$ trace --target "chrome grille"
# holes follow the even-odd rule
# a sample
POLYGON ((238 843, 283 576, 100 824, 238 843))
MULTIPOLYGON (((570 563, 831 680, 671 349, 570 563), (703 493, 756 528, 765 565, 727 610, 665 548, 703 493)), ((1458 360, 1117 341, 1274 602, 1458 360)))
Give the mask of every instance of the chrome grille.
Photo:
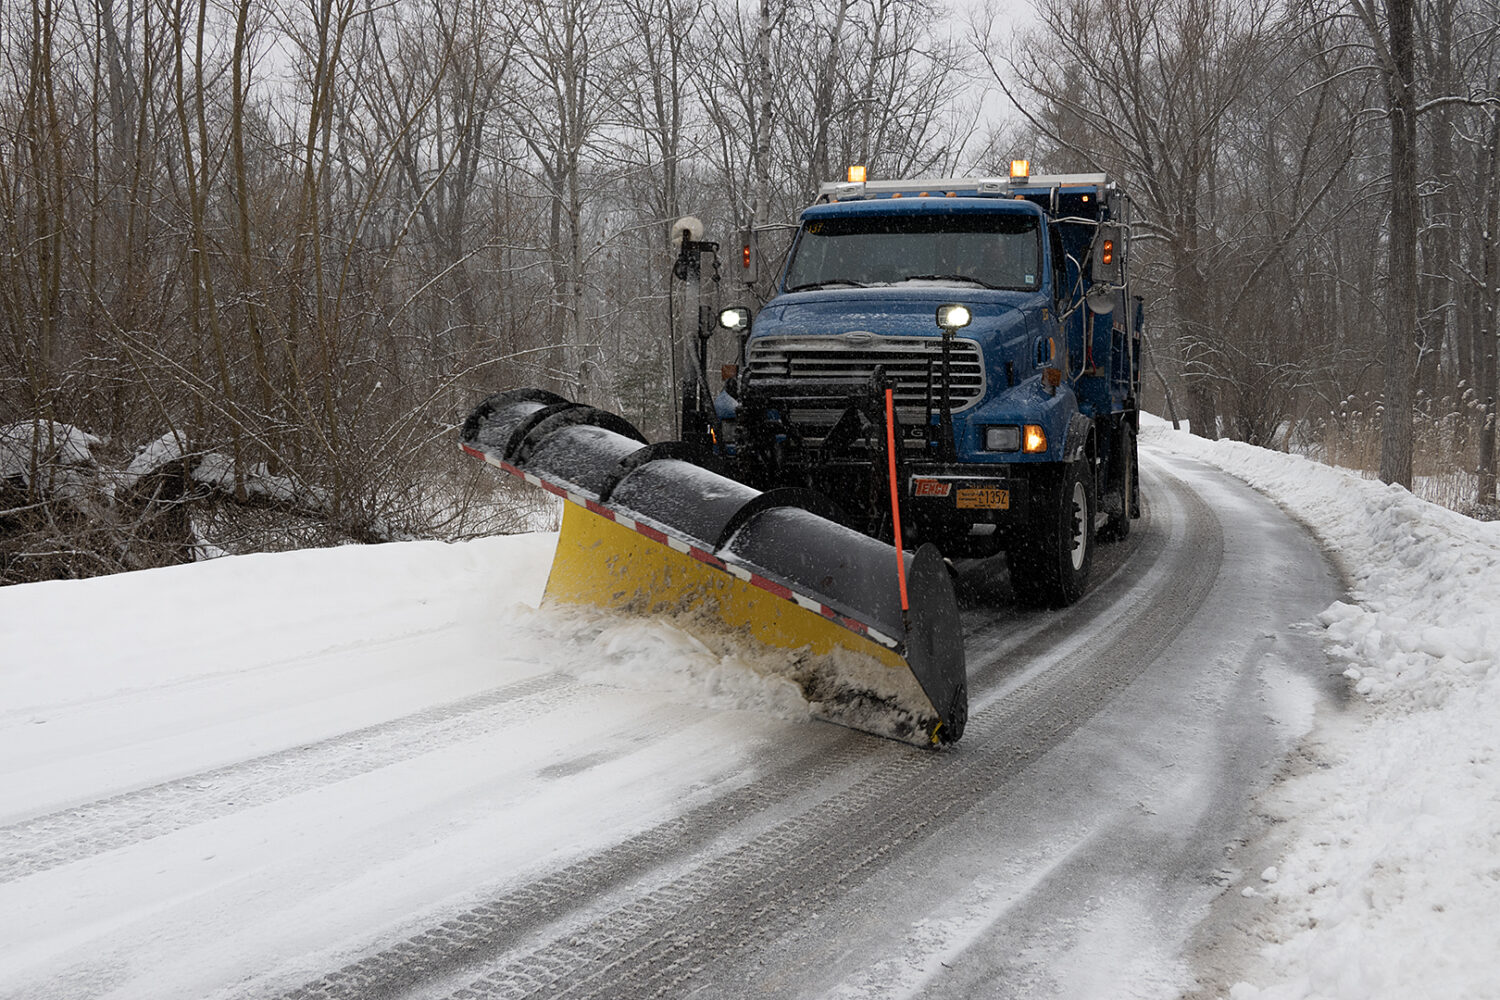
MULTIPOLYGON (((760 384, 781 381, 796 383, 821 382, 846 383, 854 387, 866 383, 877 366, 883 365, 889 375, 897 379, 896 398, 900 405, 926 408, 929 362, 931 366, 934 406, 938 397, 942 366, 942 338, 914 337, 878 337, 855 345, 836 337, 769 337, 750 341, 747 361, 751 380, 760 384)), ((953 409, 958 410, 973 405, 983 395, 984 377, 981 352, 977 342, 956 337, 951 344, 950 365, 953 409)))
MULTIPOLYGON (((748 345, 747 365, 750 384, 774 392, 777 382, 800 385, 816 383, 852 389, 865 385, 877 366, 884 366, 888 375, 896 379, 895 400, 901 422, 909 426, 923 424, 928 410, 930 365, 932 407, 935 413, 941 401, 942 339, 937 337, 862 337, 855 342, 840 336, 816 337, 788 337, 755 338, 748 345)), ((950 356, 951 402, 955 413, 973 405, 984 395, 983 358, 977 341, 954 338, 950 356)), ((795 424, 830 426, 843 407, 843 398, 832 392, 828 397, 802 398, 790 416, 795 424)))

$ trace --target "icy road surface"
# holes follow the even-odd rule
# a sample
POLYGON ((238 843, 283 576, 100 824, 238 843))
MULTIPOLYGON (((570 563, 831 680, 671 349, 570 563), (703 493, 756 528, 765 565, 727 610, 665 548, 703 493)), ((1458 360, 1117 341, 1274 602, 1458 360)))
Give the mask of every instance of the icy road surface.
POLYGON ((1013 608, 1003 572, 969 566, 965 579, 983 595, 965 611, 973 703, 966 737, 948 752, 927 752, 808 719, 793 691, 760 683, 667 626, 535 610, 552 540, 535 535, 455 546, 422 543, 248 557, 88 581, 37 585, 0 591, 0 996, 19 998, 732 997, 1175 997, 1194 986, 1192 935, 1226 887, 1247 877, 1235 855, 1253 822, 1250 805, 1340 686, 1311 623, 1343 590, 1311 538, 1258 493, 1202 464, 1146 449, 1141 466, 1147 513, 1126 542, 1100 548, 1094 588, 1075 608, 1043 614, 1013 608))

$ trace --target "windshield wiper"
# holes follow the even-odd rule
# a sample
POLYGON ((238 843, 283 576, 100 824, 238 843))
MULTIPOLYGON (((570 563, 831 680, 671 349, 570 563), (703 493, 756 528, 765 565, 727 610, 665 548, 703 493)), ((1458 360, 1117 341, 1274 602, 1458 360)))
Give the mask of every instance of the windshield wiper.
POLYGON ((907 282, 968 282, 972 285, 979 285, 983 288, 999 288, 999 286, 974 277, 970 277, 966 274, 908 274, 900 280, 907 282))
POLYGON ((986 288, 995 289, 999 287, 974 277, 957 274, 918 274, 905 276, 902 280, 945 280, 966 282, 978 285, 986 288))
POLYGON ((796 292, 806 290, 814 290, 834 286, 844 286, 860 288, 870 287, 865 283, 849 279, 831 279, 829 280, 806 283, 789 288, 788 292, 796 292))

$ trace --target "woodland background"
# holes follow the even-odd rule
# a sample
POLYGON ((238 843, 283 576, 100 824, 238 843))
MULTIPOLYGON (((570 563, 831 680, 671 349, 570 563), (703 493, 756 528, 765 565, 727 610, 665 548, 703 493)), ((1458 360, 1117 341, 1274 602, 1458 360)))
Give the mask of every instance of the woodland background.
MULTIPOLYGON (((675 356, 669 222, 692 213, 719 239, 755 220, 792 221, 822 182, 861 162, 877 178, 1004 172, 1011 156, 1029 157, 1034 173, 1106 169, 1135 197, 1135 272, 1148 303, 1147 408, 1191 420, 1193 430, 1304 452, 1396 482, 1476 516, 1494 515, 1496 306, 1500 264, 1500 5, 1481 0, 1036 0, 1029 23, 926 0, 466 0, 0 0, 0 583, 95 574, 233 552, 409 537, 457 538, 529 524, 532 500, 456 452, 455 425, 476 401, 496 389, 535 384, 623 412, 649 433, 670 432, 675 356), (756 56, 763 14, 769 27, 769 115, 763 117, 756 56)), ((735 284, 727 261, 712 295, 725 305, 762 299, 769 287, 735 284)))

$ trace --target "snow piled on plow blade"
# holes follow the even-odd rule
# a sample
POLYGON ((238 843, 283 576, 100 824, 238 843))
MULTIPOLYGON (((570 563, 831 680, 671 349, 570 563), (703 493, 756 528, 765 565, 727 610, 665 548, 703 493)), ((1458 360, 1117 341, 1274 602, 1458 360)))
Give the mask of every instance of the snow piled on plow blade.
POLYGON ((795 684, 819 717, 877 734, 924 745, 952 742, 961 735, 967 712, 966 680, 956 599, 942 559, 931 546, 904 556, 911 610, 900 607, 894 548, 805 510, 805 499, 788 491, 760 492, 684 461, 677 445, 651 446, 622 418, 531 389, 488 398, 465 423, 461 444, 465 451, 568 500, 545 602, 549 604, 583 606, 668 620, 722 656, 734 656, 795 684))

